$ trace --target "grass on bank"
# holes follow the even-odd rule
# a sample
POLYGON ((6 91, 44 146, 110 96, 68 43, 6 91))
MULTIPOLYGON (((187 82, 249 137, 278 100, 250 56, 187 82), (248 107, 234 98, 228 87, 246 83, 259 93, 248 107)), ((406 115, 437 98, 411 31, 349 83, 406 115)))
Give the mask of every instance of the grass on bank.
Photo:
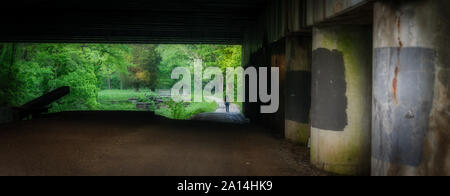
POLYGON ((157 97, 157 94, 148 89, 143 89, 138 92, 132 89, 130 90, 103 90, 99 92, 99 104, 98 110, 109 111, 144 111, 136 109, 136 103, 132 103, 129 99, 136 99, 137 102, 150 103, 150 111, 154 111, 158 115, 173 119, 178 119, 183 120, 188 119, 197 114, 202 113, 209 112, 213 112, 217 110, 218 104, 214 102, 210 103, 205 102, 197 103, 176 103, 170 100, 166 101, 157 109, 155 104, 151 98, 157 97))

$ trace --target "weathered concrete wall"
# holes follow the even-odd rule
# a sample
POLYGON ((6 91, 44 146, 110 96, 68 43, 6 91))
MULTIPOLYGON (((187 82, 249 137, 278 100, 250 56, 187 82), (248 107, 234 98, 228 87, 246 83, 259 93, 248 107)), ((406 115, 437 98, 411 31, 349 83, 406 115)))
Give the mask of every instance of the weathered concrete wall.
POLYGON ((371 2, 371 0, 306 0, 306 25, 311 26, 323 22, 327 20, 343 14, 367 3, 371 2))
MULTIPOLYGON (((250 62, 250 57, 260 49, 278 41, 285 36, 288 24, 287 23, 288 10, 287 8, 288 2, 295 1, 300 1, 298 0, 274 0, 268 1, 263 11, 261 9, 261 14, 256 22, 252 26, 248 27, 246 32, 244 36, 243 51, 243 64, 245 65, 250 62)), ((292 22, 291 21, 293 29, 296 26, 294 22, 298 20, 296 20, 292 22)))
POLYGON ((448 9, 450 5, 450 1, 444 0, 424 0, 420 1, 380 1, 375 4, 374 13, 374 79, 372 153, 372 175, 450 175, 450 103, 449 99, 450 85, 450 15, 448 9))
POLYGON ((286 90, 285 113, 285 135, 288 140, 304 145, 307 145, 310 135, 310 116, 311 94, 311 61, 312 41, 311 37, 289 36, 286 39, 286 90))
POLYGON ((13 114, 11 108, 7 107, 0 107, 0 124, 11 122, 13 119, 13 114))
POLYGON ((372 41, 372 28, 368 26, 349 26, 342 25, 314 28, 313 33, 312 78, 311 129, 311 160, 313 165, 324 170, 334 173, 346 175, 365 175, 370 173, 370 157, 371 99, 372 41))
POLYGON ((265 26, 265 30, 267 37, 267 39, 268 43, 272 43, 277 41, 283 37, 286 33, 287 25, 286 20, 287 22, 287 5, 285 0, 270 0, 272 1, 268 1, 268 6, 267 4, 266 10, 262 16, 262 20, 266 20, 265 26))
POLYGON ((282 41, 287 35, 299 32, 308 31, 304 28, 305 24, 305 17, 303 12, 305 3, 305 0, 272 0, 267 2, 267 4, 256 22, 251 26, 248 27, 244 35, 243 52, 243 56, 242 61, 244 66, 251 62, 250 61, 251 56, 259 51, 260 49, 276 42, 282 41))
POLYGON ((259 122, 269 128, 278 132, 285 136, 285 126, 291 126, 297 129, 299 124, 285 124, 286 108, 284 105, 286 100, 285 95, 290 88, 286 84, 288 78, 296 79, 297 78, 287 77, 286 66, 286 47, 285 43, 287 35, 305 31, 304 27, 305 25, 303 7, 305 4, 305 0, 270 0, 267 4, 255 24, 249 26, 244 36, 242 56, 242 63, 244 67, 251 66, 271 66, 280 68, 280 110, 275 114, 258 114, 261 103, 244 103, 244 113, 254 122, 259 122))
POLYGON ((306 11, 305 13, 306 7, 306 1, 304 0, 285 0, 287 8, 286 12, 287 18, 287 32, 285 33, 289 34, 297 32, 301 32, 305 31, 306 23, 306 11))

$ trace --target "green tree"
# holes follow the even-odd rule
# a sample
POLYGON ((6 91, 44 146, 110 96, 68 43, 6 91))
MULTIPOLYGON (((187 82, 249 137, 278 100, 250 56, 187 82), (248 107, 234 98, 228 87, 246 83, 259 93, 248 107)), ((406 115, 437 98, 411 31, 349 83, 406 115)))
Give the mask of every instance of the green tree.
POLYGON ((16 45, 11 43, 4 43, 0 45, 0 106, 13 106, 14 92, 16 92, 20 86, 20 81, 17 77, 18 69, 14 65, 14 60, 16 45))
POLYGON ((160 53, 162 60, 158 67, 158 88, 163 89, 170 89, 175 83, 175 81, 171 79, 171 74, 173 69, 177 67, 190 67, 190 57, 189 50, 187 45, 159 45, 157 49, 158 53, 160 53))
POLYGON ((140 87, 147 87, 154 90, 157 84, 158 66, 162 59, 160 55, 156 50, 157 45, 132 45, 132 51, 133 61, 132 59, 133 66, 128 67, 128 71, 130 72, 132 85, 138 92, 140 87))
MULTIPOLYGON (((10 70, 14 70, 13 77, 8 79, 8 85, 7 89, 14 89, 14 91, 8 90, 12 96, 7 97, 10 105, 19 106, 48 92, 61 86, 71 86, 71 94, 60 100, 54 104, 56 110, 69 109, 67 110, 78 109, 95 109, 98 104, 97 101, 97 75, 95 63, 98 59, 94 58, 91 52, 87 52, 80 44, 15 44, 15 51, 12 65, 8 65, 10 70)), ((6 65, 2 63, 2 66, 6 65)))
MULTIPOLYGON (((205 69, 209 67, 220 67, 224 74, 226 70, 229 67, 235 68, 241 66, 241 46, 235 45, 160 45, 157 49, 161 55, 162 61, 159 67, 159 76, 158 87, 167 89, 172 87, 175 82, 170 78, 172 70, 176 67, 182 66, 183 67, 187 67, 191 69, 191 73, 193 74, 193 63, 195 59, 201 59, 203 62, 203 68, 205 69)), ((207 79, 202 82, 205 84, 209 82, 207 79)), ((236 84, 234 88, 238 88, 236 84)))
POLYGON ((91 55, 90 59, 96 59, 96 62, 93 62, 99 70, 97 75, 100 82, 100 88, 104 88, 106 86, 107 89, 113 89, 121 88, 123 84, 123 80, 128 74, 127 67, 132 66, 131 60, 132 56, 131 49, 128 45, 116 44, 94 44, 92 45, 84 45, 85 50, 89 50, 88 54, 91 55), (114 79, 119 81, 119 84, 113 84, 114 79))

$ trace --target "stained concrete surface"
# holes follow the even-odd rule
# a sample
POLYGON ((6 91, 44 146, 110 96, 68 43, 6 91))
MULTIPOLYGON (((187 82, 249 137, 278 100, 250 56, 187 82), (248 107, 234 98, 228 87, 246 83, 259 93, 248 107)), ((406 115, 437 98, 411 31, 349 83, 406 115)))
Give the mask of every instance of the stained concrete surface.
POLYGON ((307 149, 294 145, 276 137, 260 126, 248 124, 244 125, 212 123, 191 121, 174 121, 154 116, 150 113, 136 112, 73 112, 55 115, 42 119, 18 122, 6 125, 0 125, 0 175, 129 175, 172 176, 176 175, 199 176, 207 175, 218 176, 239 176, 320 175, 327 175, 312 168, 309 164, 307 149))
POLYGON ((398 163, 417 167, 421 164, 423 157, 423 148, 429 125, 430 114, 433 103, 435 74, 434 61, 435 52, 431 49, 419 48, 376 48, 374 51, 375 72, 374 77, 374 97, 373 106, 374 110, 372 131, 375 133, 372 136, 372 143, 373 147, 372 157, 392 163, 398 163), (393 89, 388 91, 385 89, 393 89))

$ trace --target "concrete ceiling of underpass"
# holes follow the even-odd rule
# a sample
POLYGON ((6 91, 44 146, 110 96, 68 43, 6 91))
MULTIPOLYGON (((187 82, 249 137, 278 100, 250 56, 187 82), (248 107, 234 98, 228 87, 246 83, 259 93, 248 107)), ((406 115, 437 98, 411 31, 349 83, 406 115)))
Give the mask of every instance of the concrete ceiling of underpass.
POLYGON ((84 0, 72 1, 38 0, 17 0, 12 4, 2 5, 4 11, 0 12, 1 23, 0 42, 82 42, 135 43, 204 43, 227 44, 242 44, 244 29, 256 20, 260 11, 266 4, 266 0, 143 0, 105 1, 84 0))

